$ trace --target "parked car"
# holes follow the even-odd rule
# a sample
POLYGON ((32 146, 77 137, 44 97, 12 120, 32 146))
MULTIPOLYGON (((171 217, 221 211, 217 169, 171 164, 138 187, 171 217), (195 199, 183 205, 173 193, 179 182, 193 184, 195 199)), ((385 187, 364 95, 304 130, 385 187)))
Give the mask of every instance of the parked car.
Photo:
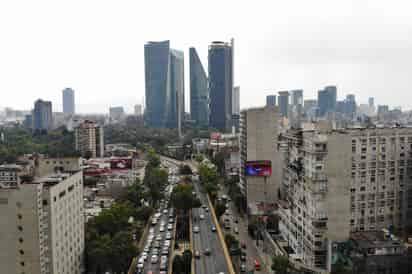
POLYGON ((195 233, 198 233, 199 231, 199 227, 197 226, 196 225, 193 229, 194 234, 195 233))
POLYGON ((151 258, 151 262, 152 264, 156 264, 158 261, 158 256, 157 255, 153 255, 151 258))
POLYGON ((205 255, 209 256, 211 254, 211 250, 208 248, 206 248, 204 252, 205 255))

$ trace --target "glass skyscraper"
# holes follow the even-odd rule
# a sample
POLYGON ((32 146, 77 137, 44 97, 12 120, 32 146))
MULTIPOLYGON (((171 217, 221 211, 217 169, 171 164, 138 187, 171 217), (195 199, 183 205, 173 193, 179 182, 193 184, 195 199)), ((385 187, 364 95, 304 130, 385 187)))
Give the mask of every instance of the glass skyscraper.
POLYGON ((276 106, 276 95, 267 95, 266 98, 266 106, 276 106))
POLYGON ((183 52, 171 49, 169 41, 161 41, 159 42, 148 42, 145 46, 144 50, 145 58, 146 107, 145 118, 148 125, 156 127, 168 127, 180 129, 182 119, 184 115, 184 56, 183 52))
POLYGON ((224 132, 230 131, 232 122, 232 102, 233 80, 233 39, 232 43, 218 42, 214 42, 209 46, 208 55, 209 86, 210 98, 210 126, 224 132))
POLYGON ((199 57, 195 48, 189 48, 190 74, 190 97, 191 115, 191 119, 195 121, 197 125, 202 125, 207 126, 209 123, 209 92, 208 87, 207 76, 199 57))
POLYGON ((318 91, 318 100, 319 114, 320 116, 324 116, 329 112, 335 112, 336 110, 337 90, 336 86, 327 86, 322 90, 318 91))
POLYGON ((73 89, 69 88, 65 88, 62 92, 63 102, 63 113, 72 115, 75 114, 75 93, 73 89))
POLYGON ((33 125, 33 129, 36 130, 48 130, 52 129, 53 124, 52 109, 52 103, 49 101, 44 101, 40 99, 39 98, 36 102, 35 100, 34 108, 32 113, 33 125))
POLYGON ((287 91, 281 91, 279 92, 278 93, 278 104, 280 112, 282 117, 288 117, 289 107, 289 92, 287 91))

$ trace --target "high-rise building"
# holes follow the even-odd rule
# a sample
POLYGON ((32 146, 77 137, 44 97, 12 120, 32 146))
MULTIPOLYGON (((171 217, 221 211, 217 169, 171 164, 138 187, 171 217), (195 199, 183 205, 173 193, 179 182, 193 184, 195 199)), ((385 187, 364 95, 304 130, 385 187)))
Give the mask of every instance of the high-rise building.
POLYGON ((209 123, 209 98, 208 81, 207 76, 199 57, 195 48, 189 48, 190 74, 190 103, 191 119, 195 121, 197 125, 203 125, 207 126, 209 123))
POLYGON ((141 104, 136 104, 134 107, 134 114, 137 116, 141 116, 143 115, 142 106, 141 104))
POLYGON ((289 105, 289 92, 287 91, 281 91, 279 92, 278 93, 278 104, 280 113, 282 117, 288 117, 289 105))
POLYGON ((371 108, 374 108, 375 107, 374 98, 375 97, 369 97, 368 99, 368 103, 371 108))
POLYGON ((318 105, 317 100, 311 99, 306 99, 308 100, 304 100, 304 104, 303 111, 306 117, 310 119, 314 119, 318 114, 317 115, 318 109, 318 105))
POLYGON ((293 106, 295 106, 299 105, 303 106, 303 90, 291 90, 290 92, 291 100, 290 104, 293 106))
POLYGON ((66 114, 72 115, 75 114, 75 93, 73 89, 69 88, 65 88, 62 92, 63 106, 63 113, 66 114))
POLYGON ((334 243, 344 242, 348 240, 351 232, 362 231, 374 231, 385 229, 396 231, 404 231, 412 227, 412 185, 408 183, 412 175, 408 170, 412 170, 411 146, 412 142, 412 128, 357 128, 333 130, 319 125, 317 129, 305 131, 299 130, 290 130, 283 136, 279 146, 284 153, 282 189, 282 201, 279 211, 280 220, 279 229, 296 255, 307 265, 329 269, 334 243))
POLYGON ((232 114, 239 115, 240 113, 240 88, 241 87, 238 86, 234 87, 232 97, 232 114))
POLYGON ((125 116, 124 108, 120 106, 116 107, 110 107, 109 109, 109 113, 110 119, 117 121, 121 121, 125 116))
POLYGON ((222 131, 230 131, 232 119, 232 103, 233 81, 233 39, 232 43, 218 42, 212 42, 208 50, 209 89, 210 95, 210 126, 222 131))
POLYGON ((276 95, 267 95, 266 98, 266 106, 276 106, 276 95))
POLYGON ((241 157, 240 180, 240 187, 243 194, 247 198, 247 202, 252 214, 265 214, 265 212, 259 212, 257 205, 262 203, 266 205, 277 200, 281 170, 277 170, 281 165, 279 154, 277 148, 276 136, 278 136, 279 119, 280 117, 277 106, 268 106, 261 108, 257 108, 245 110, 241 112, 240 130, 240 147, 241 157), (249 172, 249 166, 257 170, 262 169, 264 164, 267 174, 251 174, 254 172, 249 172))
POLYGON ((36 130, 49 130, 52 128, 53 124, 52 107, 52 103, 49 101, 44 101, 40 99, 39 98, 36 102, 35 100, 34 108, 32 116, 33 122, 33 129, 36 130))
POLYGON ((75 142, 75 150, 81 153, 82 157, 92 157, 90 158, 103 157, 104 155, 104 134, 103 127, 99 126, 94 121, 86 120, 77 125, 74 130, 75 142))
POLYGON ((64 171, 44 177, 38 178, 31 182, 21 181, 18 185, 0 186, 0 213, 2 217, 0 221, 0 245, 4 248, 0 248, 0 257, 1 273, 14 274, 29 273, 33 274, 56 273, 66 273, 81 274, 85 270, 83 265, 85 244, 84 236, 83 189, 83 176, 81 171, 64 171))
POLYGON ((169 40, 159 42, 149 42, 144 46, 145 58, 145 72, 146 98, 145 119, 150 126, 180 128, 182 120, 184 116, 184 56, 183 52, 171 49, 169 40))
POLYGON ((346 96, 345 103, 345 107, 344 112, 347 114, 352 114, 356 113, 357 107, 356 99, 354 94, 349 94, 346 96))
POLYGON ((323 89, 324 90, 319 90, 318 95, 318 99, 319 115, 324 117, 327 113, 331 113, 336 111, 337 90, 336 86, 328 86, 323 89))

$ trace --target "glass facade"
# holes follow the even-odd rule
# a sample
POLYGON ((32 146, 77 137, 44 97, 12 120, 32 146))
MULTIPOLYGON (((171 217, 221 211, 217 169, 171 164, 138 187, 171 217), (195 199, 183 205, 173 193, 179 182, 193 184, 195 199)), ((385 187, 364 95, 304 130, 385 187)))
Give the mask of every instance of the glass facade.
POLYGON ((195 48, 189 48, 190 70, 190 93, 191 119, 195 121, 197 125, 201 125, 206 126, 209 124, 209 98, 208 81, 206 73, 202 65, 199 57, 195 48))

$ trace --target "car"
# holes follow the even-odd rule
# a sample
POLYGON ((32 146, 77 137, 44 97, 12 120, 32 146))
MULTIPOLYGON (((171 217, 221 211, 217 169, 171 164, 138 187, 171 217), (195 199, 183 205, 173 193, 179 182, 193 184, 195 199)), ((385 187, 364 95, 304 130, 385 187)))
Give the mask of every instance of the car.
POLYGON ((158 255, 159 251, 158 248, 153 248, 151 253, 153 254, 151 255, 158 255))
POLYGON ((145 252, 149 252, 150 248, 149 246, 145 246, 143 250, 145 252))
POLYGON ((148 257, 147 253, 145 254, 142 253, 142 257, 144 260, 145 261, 146 261, 148 257))
POLYGON ((205 208, 205 211, 208 212, 209 212, 209 208, 205 208))
POLYGON ((194 234, 195 233, 198 233, 199 231, 199 227, 197 226, 196 225, 193 229, 194 234))
POLYGON ((204 208, 206 208, 208 207, 204 204, 203 203, 202 208, 206 209, 204 208))
POLYGON ((159 274, 167 274, 167 272, 165 271, 160 271, 159 274))
POLYGON ((240 257, 240 260, 243 262, 247 261, 246 260, 246 255, 242 254, 240 257))
POLYGON ((173 230, 173 224, 168 224, 167 229, 169 230, 173 230))
POLYGON ((236 217, 234 221, 236 224, 239 223, 239 221, 236 217))
POLYGON ((159 233, 156 237, 157 242, 158 241, 161 241, 162 239, 162 235, 160 234, 159 233))
POLYGON ((145 258, 143 256, 138 259, 138 263, 144 264, 143 263, 145 262, 145 258))
POLYGON ((137 269, 143 269, 144 268, 144 264, 142 263, 138 263, 137 265, 137 269))
POLYGON ((165 208, 163 211, 163 214, 167 214, 168 212, 167 208, 166 210, 165 208))
POLYGON ((241 272, 246 272, 246 265, 245 264, 241 264, 240 269, 241 272))
POLYGON ((156 264, 158 261, 158 256, 157 255, 153 255, 151 258, 151 262, 152 264, 156 264))
POLYGON ((174 219, 173 218, 169 218, 169 221, 168 219, 169 224, 173 224, 174 223, 174 219))
POLYGON ((195 258, 200 258, 200 253, 197 249, 194 253, 195 258))
POLYGON ((161 255, 168 255, 169 253, 169 248, 168 247, 164 247, 161 252, 161 255))
POLYGON ((154 228, 152 226, 149 230, 149 234, 153 234, 154 232, 154 228))
POLYGON ((165 248, 166 247, 170 247, 171 243, 171 241, 170 240, 166 240, 164 243, 165 248))
POLYGON ((235 234, 239 234, 239 232, 238 227, 234 227, 234 232, 235 234))
POLYGON ((165 230, 164 226, 160 226, 159 231, 160 232, 164 232, 165 230))
POLYGON ((200 216, 201 221, 202 220, 206 217, 202 214, 200 216))
POLYGON ((216 227, 214 226, 212 226, 211 230, 212 232, 216 232, 216 227))
POLYGON ((167 233, 166 234, 165 240, 166 239, 167 240, 171 240, 172 236, 173 235, 169 232, 167 233))
POLYGON ((159 248, 160 246, 160 242, 159 241, 155 241, 154 246, 155 248, 159 248))
POLYGON ((240 242, 241 248, 246 249, 246 243, 242 241, 240 242))
POLYGON ((211 254, 211 250, 208 248, 206 248, 204 252, 205 255, 209 256, 211 254))
POLYGON ((167 270, 167 263, 161 263, 159 269, 162 270, 167 270))
POLYGON ((157 224, 157 219, 153 219, 151 223, 153 226, 157 224))

